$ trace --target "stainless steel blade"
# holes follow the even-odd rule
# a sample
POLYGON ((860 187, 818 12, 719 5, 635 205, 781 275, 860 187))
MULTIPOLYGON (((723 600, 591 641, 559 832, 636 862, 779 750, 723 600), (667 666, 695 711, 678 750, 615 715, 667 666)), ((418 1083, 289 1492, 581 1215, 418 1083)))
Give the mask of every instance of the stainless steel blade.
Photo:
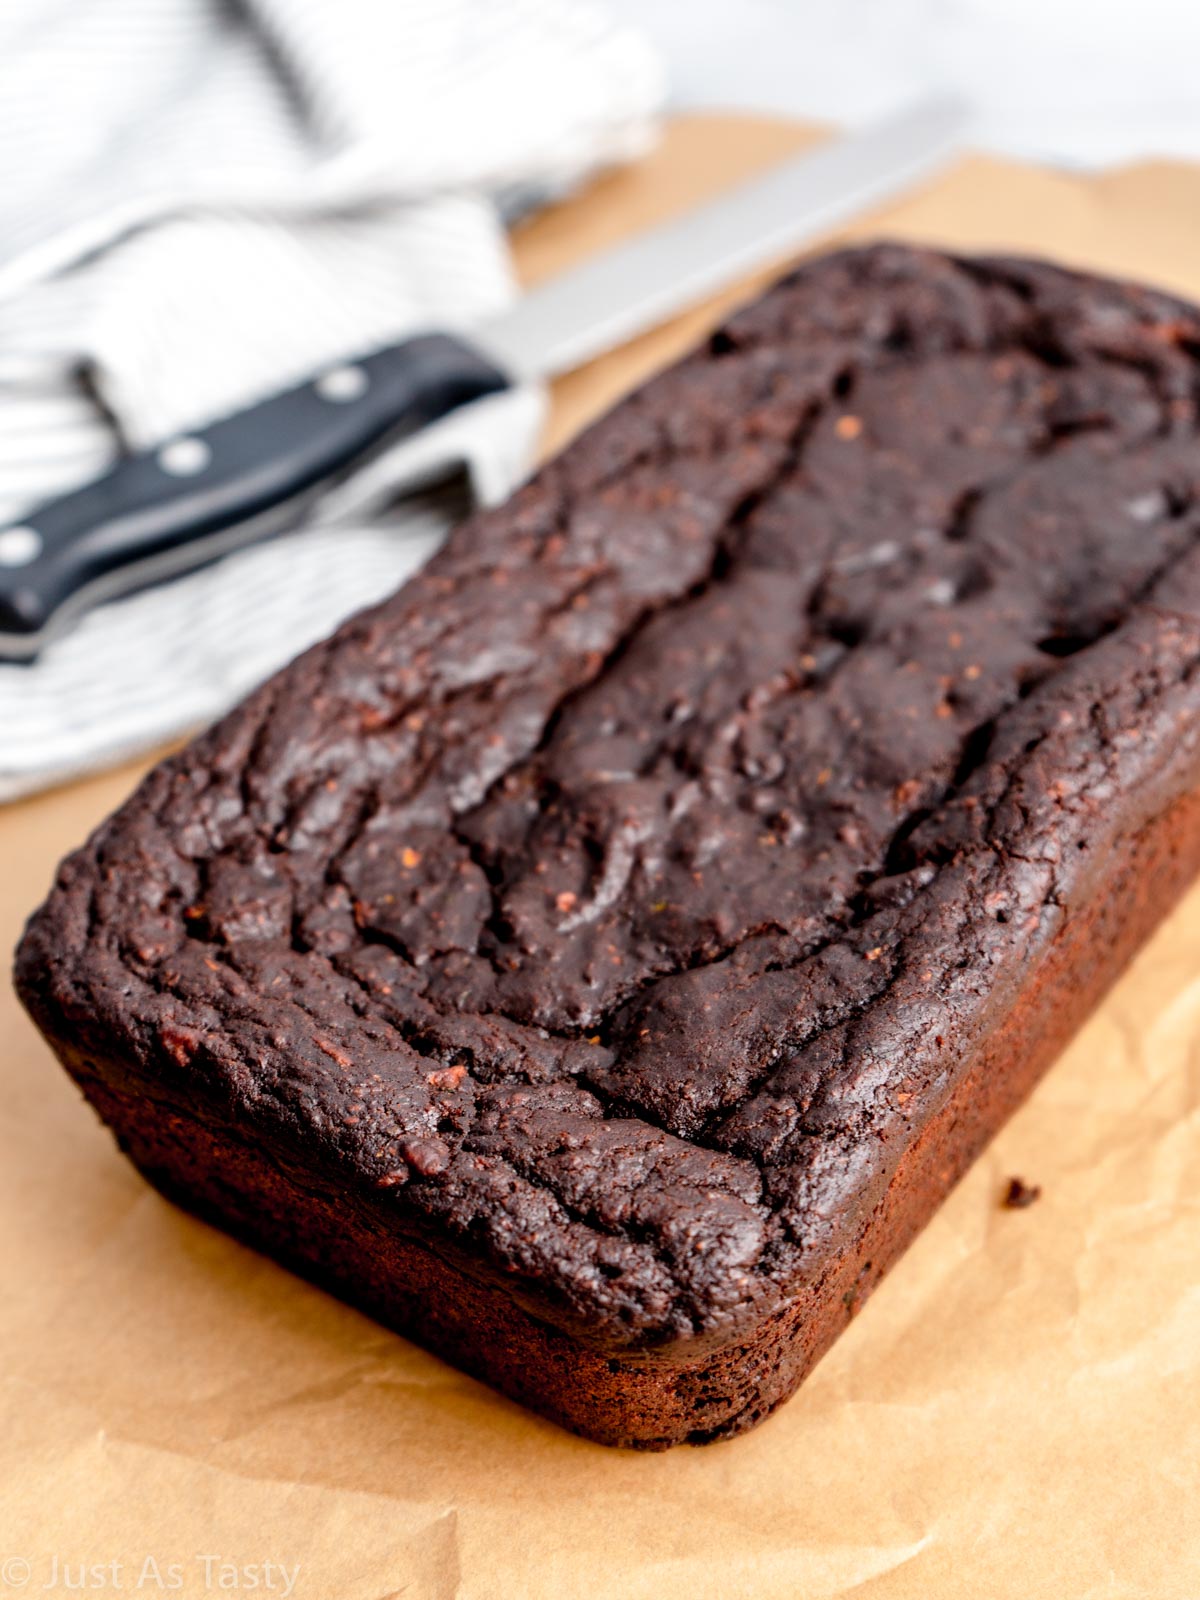
POLYGON ((782 262, 817 235, 928 178, 959 149, 970 119, 966 103, 948 97, 926 100, 877 123, 772 168, 765 175, 558 276, 524 296, 512 309, 473 334, 504 364, 522 375, 549 376, 566 371, 621 343, 754 270, 782 262))

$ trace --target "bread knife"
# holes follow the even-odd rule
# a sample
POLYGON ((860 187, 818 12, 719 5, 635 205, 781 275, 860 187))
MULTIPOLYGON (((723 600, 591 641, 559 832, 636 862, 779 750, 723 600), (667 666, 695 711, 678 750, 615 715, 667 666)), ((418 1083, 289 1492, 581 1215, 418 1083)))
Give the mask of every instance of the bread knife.
POLYGON ((295 525, 323 492, 378 454, 463 406, 528 379, 551 377, 586 362, 753 271, 784 261, 816 236, 933 175, 960 147, 969 119, 962 101, 937 97, 780 164, 698 208, 649 230, 532 290, 499 317, 470 331, 426 333, 343 362, 232 416, 123 459, 101 478, 41 505, 0 530, 0 659, 33 661, 46 643, 87 607, 199 566, 234 548, 295 525))

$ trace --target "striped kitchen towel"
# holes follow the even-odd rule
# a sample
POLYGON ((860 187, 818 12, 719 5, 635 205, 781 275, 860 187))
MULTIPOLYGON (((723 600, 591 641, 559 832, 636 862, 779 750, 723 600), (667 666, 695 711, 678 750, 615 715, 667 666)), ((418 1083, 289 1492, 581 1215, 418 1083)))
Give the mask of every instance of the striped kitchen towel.
MULTIPOLYGON (((633 157, 648 145, 663 92, 658 63, 641 35, 585 0, 8 0, 0 8, 0 524, 104 471, 122 449, 147 446, 265 397, 332 363, 430 326, 468 328, 506 305, 515 293, 502 225, 505 213, 568 189, 597 166, 633 157)), ((0 798, 9 798, 138 752, 211 718, 277 665, 410 575, 440 540, 456 507, 447 493, 397 501, 396 490, 433 461, 464 462, 476 496, 502 497, 527 470, 540 416, 540 395, 524 390, 480 402, 376 463, 352 502, 307 528, 177 581, 97 608, 31 666, 0 665, 0 798)))

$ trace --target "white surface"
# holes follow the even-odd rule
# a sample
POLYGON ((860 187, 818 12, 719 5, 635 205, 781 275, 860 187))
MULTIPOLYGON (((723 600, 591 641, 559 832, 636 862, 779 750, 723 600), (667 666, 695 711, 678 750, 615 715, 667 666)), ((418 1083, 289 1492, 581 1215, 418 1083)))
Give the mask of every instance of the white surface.
POLYGON ((611 0, 612 8, 648 31, 666 58, 677 106, 755 109, 848 123, 869 117, 924 89, 958 89, 981 109, 977 144, 999 152, 1069 164, 1101 165, 1165 153, 1200 159, 1200 4, 1192 0, 924 0, 611 0))

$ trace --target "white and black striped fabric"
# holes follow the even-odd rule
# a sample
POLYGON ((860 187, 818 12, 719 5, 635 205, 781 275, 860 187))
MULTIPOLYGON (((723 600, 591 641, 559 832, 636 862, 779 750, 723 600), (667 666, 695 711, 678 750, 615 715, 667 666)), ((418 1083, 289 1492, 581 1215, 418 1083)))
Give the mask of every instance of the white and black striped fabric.
MULTIPOLYGON (((500 214, 508 200, 561 193, 595 167, 644 150, 663 94, 658 62, 636 30, 617 25, 594 0, 5 0, 0 9, 0 524, 104 471, 121 448, 145 446, 254 402, 328 364, 433 325, 466 328, 504 306, 515 293, 500 214)), ((464 460, 478 494, 502 496, 526 470, 540 415, 538 395, 522 392, 482 402, 372 468, 348 515, 229 558, 211 569, 98 609, 30 666, 0 665, 0 799, 13 796, 129 755, 208 719, 278 664, 416 570, 446 528, 444 500, 395 507, 396 490, 435 460, 464 460)))

